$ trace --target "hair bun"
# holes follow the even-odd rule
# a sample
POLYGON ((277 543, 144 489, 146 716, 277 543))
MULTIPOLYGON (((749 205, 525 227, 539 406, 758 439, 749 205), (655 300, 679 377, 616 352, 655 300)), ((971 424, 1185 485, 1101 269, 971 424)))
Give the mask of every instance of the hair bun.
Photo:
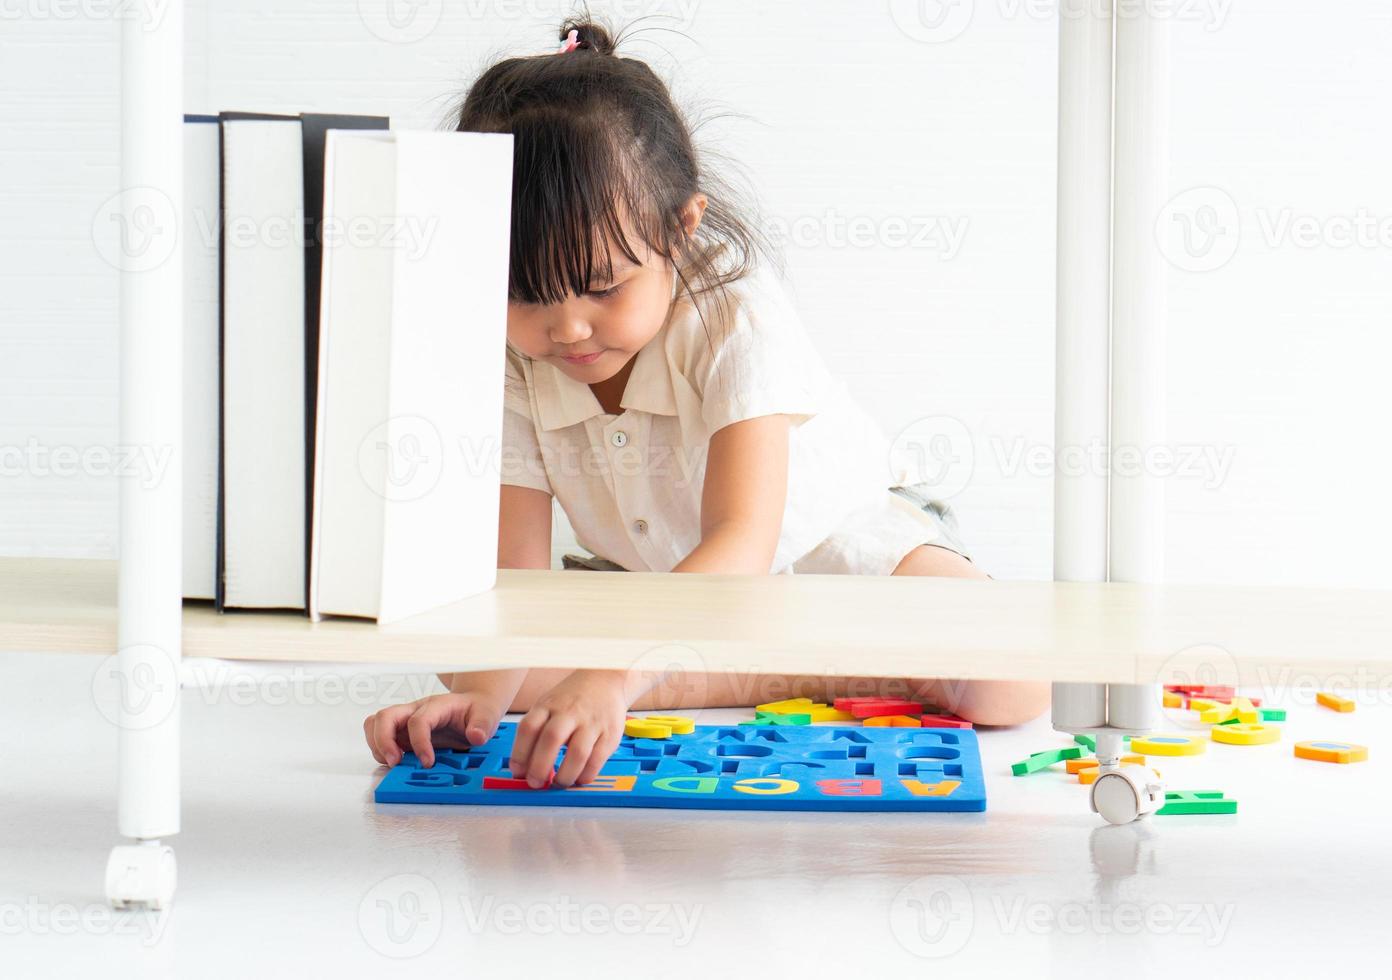
POLYGON ((561 27, 558 40, 565 42, 572 30, 577 32, 577 49, 591 49, 602 55, 613 55, 616 43, 606 28, 589 21, 579 20, 567 20, 561 27))

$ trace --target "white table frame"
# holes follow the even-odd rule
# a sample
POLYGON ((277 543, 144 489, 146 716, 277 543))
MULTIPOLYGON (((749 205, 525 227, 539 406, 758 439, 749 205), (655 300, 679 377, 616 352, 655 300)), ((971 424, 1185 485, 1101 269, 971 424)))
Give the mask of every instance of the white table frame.
MULTIPOLYGON (((1059 52, 1059 115, 1057 443, 1061 446, 1107 445, 1148 446, 1163 440, 1164 267, 1150 234, 1164 194, 1167 79, 1165 25, 1140 4, 1115 17, 1090 0, 1063 0, 1059 52)), ((128 261, 120 276, 120 443, 171 448, 174 461, 166 478, 145 487, 126 479, 120 489, 117 657, 122 674, 138 671, 154 655, 181 659, 182 310, 183 268, 180 248, 172 247, 166 261, 149 270, 128 261)), ((183 199, 183 3, 169 0, 157 25, 126 18, 121 29, 121 183, 126 221, 152 202, 176 219, 171 233, 177 234, 183 199)), ((1067 581, 1158 581, 1161 573, 1163 487, 1154 475, 1110 480, 1103 474, 1057 478, 1055 578, 1067 581)), ((166 724, 143 725, 140 711, 123 703, 119 742, 119 832, 138 843, 113 849, 107 886, 113 902, 161 904, 173 896, 173 852, 159 841, 179 832, 179 730, 177 709, 166 724)))

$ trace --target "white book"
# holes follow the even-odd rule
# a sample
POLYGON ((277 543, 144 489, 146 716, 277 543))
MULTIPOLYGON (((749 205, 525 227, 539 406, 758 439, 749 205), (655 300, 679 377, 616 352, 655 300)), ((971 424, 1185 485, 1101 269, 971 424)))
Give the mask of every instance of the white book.
POLYGON ((219 253, 218 249, 220 160, 218 119, 210 116, 187 116, 184 128, 185 163, 183 241, 185 270, 183 352, 183 409, 182 588, 184 598, 214 599, 217 562, 217 505, 219 417, 219 253))
POLYGON ((301 125, 299 119, 222 114, 222 423, 221 608, 304 608, 305 439, 303 184, 301 125))
POLYGON ((512 137, 499 133, 329 131, 326 155, 317 416, 310 558, 309 616, 346 615, 390 622, 491 589, 495 586, 512 171, 512 137))

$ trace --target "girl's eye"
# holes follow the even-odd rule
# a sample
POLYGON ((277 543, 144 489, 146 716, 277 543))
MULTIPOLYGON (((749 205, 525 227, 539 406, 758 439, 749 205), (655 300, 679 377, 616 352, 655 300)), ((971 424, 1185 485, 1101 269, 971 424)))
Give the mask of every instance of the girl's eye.
POLYGON ((602 290, 590 290, 588 294, 599 299, 608 298, 617 294, 623 287, 624 283, 619 283, 602 290))

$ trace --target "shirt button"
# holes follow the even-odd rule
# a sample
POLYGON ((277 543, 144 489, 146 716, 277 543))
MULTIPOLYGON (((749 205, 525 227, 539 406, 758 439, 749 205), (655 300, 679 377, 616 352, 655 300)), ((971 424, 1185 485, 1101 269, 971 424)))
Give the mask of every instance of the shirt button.
POLYGON ((634 529, 639 534, 646 534, 648 527, 646 520, 639 519, 634 522, 634 529))
POLYGON ((626 433, 621 430, 614 432, 611 437, 611 442, 613 446, 621 448, 626 445, 627 439, 626 433))

